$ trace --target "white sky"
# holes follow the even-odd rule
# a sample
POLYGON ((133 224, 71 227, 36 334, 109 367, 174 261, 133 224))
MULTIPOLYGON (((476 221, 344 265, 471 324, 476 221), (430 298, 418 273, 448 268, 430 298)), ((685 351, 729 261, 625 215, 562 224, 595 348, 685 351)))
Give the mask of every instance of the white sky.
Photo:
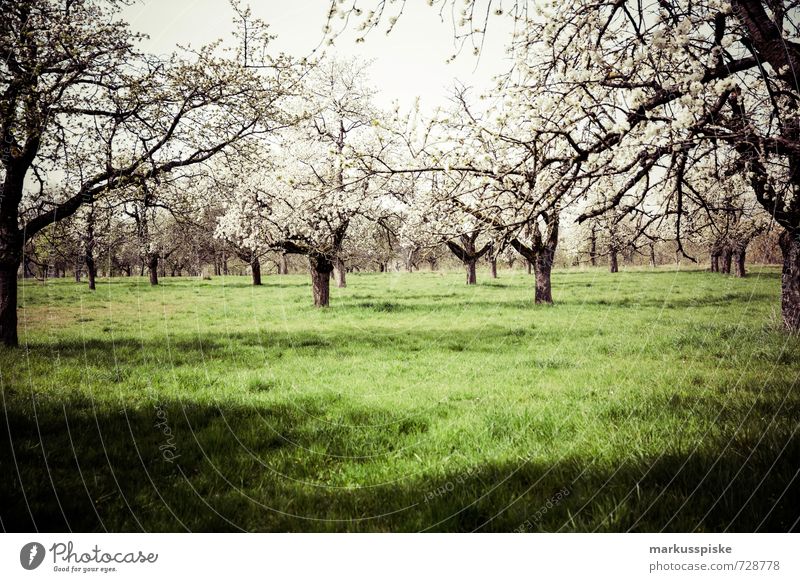
MULTIPOLYGON (((430 8, 425 0, 409 0, 404 13, 391 34, 386 36, 384 29, 374 29, 360 45, 353 41, 358 35, 354 31, 339 38, 334 47, 327 48, 328 54, 359 57, 375 60, 371 70, 372 85, 378 90, 376 101, 379 106, 388 107, 396 98, 404 109, 419 95, 422 108, 428 110, 447 104, 447 96, 456 78, 478 92, 489 88, 492 75, 502 72, 508 67, 503 45, 510 39, 510 25, 505 17, 493 17, 480 60, 473 56, 469 46, 451 65, 444 62, 455 50, 450 22, 441 22, 437 10, 430 8)), ((176 44, 199 46, 220 38, 230 39, 234 29, 233 12, 227 0, 138 0, 122 13, 134 30, 151 35, 142 47, 149 52, 164 54, 171 53, 176 44)), ((309 56, 322 40, 328 2, 323 0, 251 0, 252 13, 269 24, 271 33, 278 35, 273 49, 297 56, 309 56)))

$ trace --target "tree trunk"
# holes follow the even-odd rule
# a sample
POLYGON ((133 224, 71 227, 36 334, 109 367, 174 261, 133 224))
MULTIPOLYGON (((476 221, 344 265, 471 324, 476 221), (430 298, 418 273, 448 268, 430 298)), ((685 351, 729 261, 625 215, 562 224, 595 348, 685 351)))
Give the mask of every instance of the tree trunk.
POLYGON ((254 286, 258 286, 262 285, 261 272, 261 267, 260 262, 257 256, 253 256, 250 263, 251 269, 252 279, 252 283, 254 286))
POLYGON ((490 265, 490 272, 491 278, 496 279, 497 277, 497 261, 496 259, 492 259, 489 261, 490 265))
POLYGON ((612 249, 609 256, 610 258, 610 263, 609 265, 611 273, 618 273, 618 253, 616 249, 612 249))
POLYGON ((655 246, 654 244, 650 244, 650 267, 654 269, 657 265, 656 261, 655 246))
POLYGON ((81 269, 79 265, 76 265, 74 269, 74 273, 75 281, 76 283, 80 283, 81 279, 81 269))
POLYGON ((16 214, 5 217, 0 217, 0 342, 7 347, 18 346, 17 315, 17 272, 24 256, 24 242, 22 232, 18 229, 16 214))
POLYGON ((88 283, 88 287, 91 291, 96 289, 96 276, 97 272, 96 265, 93 258, 91 251, 87 249, 85 257, 85 261, 87 269, 88 283))
POLYGON ((786 329, 791 332, 800 332, 800 233, 791 233, 785 230, 781 235, 779 240, 783 258, 781 297, 781 307, 783 323, 786 329))
POLYGON ((719 272, 720 268, 719 263, 719 255, 715 252, 710 253, 710 271, 715 273, 719 272))
POLYGON ((346 268, 343 260, 337 258, 335 261, 334 273, 335 271, 335 278, 338 288, 346 288, 346 268))
POLYGON ((329 306, 330 296, 330 275, 333 270, 333 265, 329 260, 323 257, 309 257, 310 267, 311 265, 312 290, 315 307, 325 307, 329 306))
POLYGON ((96 286, 96 281, 97 269, 94 259, 93 252, 96 243, 94 235, 94 213, 92 209, 87 217, 87 229, 85 234, 84 247, 84 261, 87 267, 88 284, 90 290, 95 290, 96 286))
POLYGON ((730 248, 724 248, 721 254, 722 261, 720 267, 720 272, 724 274, 730 274, 731 272, 732 252, 730 248))
POLYGON ((532 265, 531 261, 526 259, 526 264, 527 274, 531 275, 530 274, 532 273, 532 265))
POLYGON ((288 262, 287 258, 285 254, 281 254, 279 259, 278 270, 278 275, 288 275, 288 262))
POLYGON ((17 324, 17 273, 19 262, 15 263, 12 261, 5 262, 0 263, 0 339, 5 346, 13 347, 18 345, 17 324))
POLYGON ((472 259, 464 262, 466 270, 466 285, 472 285, 476 284, 476 260, 472 259))
POLYGON ((535 303, 538 304, 544 303, 549 304, 553 304, 551 285, 551 273, 554 256, 553 250, 545 249, 536 257, 535 270, 535 303))
POLYGON ((590 247, 589 251, 590 257, 590 263, 594 268, 597 264, 597 241, 596 232, 594 226, 593 226, 590 233, 590 247))
POLYGON ((742 278, 746 276, 745 265, 745 261, 746 251, 743 249, 737 249, 733 254, 734 271, 735 277, 742 278))
POLYGON ((158 255, 151 255, 147 261, 147 265, 149 273, 149 278, 150 284, 154 286, 158 284, 158 261, 159 263, 158 255))

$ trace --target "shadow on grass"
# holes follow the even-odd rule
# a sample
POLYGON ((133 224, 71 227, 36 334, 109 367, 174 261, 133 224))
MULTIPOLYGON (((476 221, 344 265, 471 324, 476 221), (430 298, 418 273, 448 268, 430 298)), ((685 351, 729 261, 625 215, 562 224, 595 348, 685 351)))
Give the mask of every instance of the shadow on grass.
POLYGON ((734 447, 716 446, 696 454, 666 454, 653 458, 626 457, 621 450, 614 461, 580 457, 552 459, 486 460, 454 470, 424 469, 414 447, 438 421, 435 416, 407 418, 394 411, 360 407, 337 399, 305 400, 274 406, 213 406, 174 401, 124 409, 111 404, 75 399, 59 402, 5 395, 6 416, 1 430, 12 437, 0 444, 0 518, 6 531, 413 531, 424 530, 447 531, 628 531, 787 531, 797 527, 800 492, 800 441, 790 426, 782 425, 767 435, 741 436, 734 447))
MULTIPOLYGON (((494 352, 499 346, 522 344, 528 342, 557 341, 561 330, 540 328, 533 324, 520 323, 516 326, 490 325, 459 331, 448 328, 417 328, 401 333, 388 333, 382 328, 356 327, 325 333, 308 330, 287 331, 269 330, 246 332, 206 332, 196 335, 186 333, 171 337, 168 341, 164 338, 142 340, 130 337, 73 339, 59 338, 46 342, 32 342, 26 346, 26 355, 46 361, 58 359, 62 364, 84 369, 88 367, 124 373, 126 365, 149 364, 156 360, 174 367, 183 366, 201 366, 215 359, 226 359, 239 354, 242 349, 263 349, 265 357, 282 357, 283 353, 291 351, 295 355, 320 355, 327 352, 337 355, 348 353, 365 355, 368 350, 391 350, 393 354, 424 349, 459 351, 494 352)), ((376 304, 376 311, 390 310, 394 308, 376 304)))

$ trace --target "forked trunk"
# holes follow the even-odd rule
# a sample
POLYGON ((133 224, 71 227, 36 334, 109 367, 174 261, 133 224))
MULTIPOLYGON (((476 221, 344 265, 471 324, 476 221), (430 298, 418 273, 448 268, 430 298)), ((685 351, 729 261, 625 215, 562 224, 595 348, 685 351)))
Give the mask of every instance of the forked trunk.
POLYGON ((334 271, 335 273, 335 278, 338 288, 346 288, 346 268, 343 260, 336 258, 334 271))
POLYGON ((800 332, 800 233, 792 233, 784 230, 779 239, 783 257, 781 296, 781 307, 783 323, 786 329, 791 332, 800 332))
POLYGON ((554 256, 553 250, 545 249, 536 257, 535 268, 535 303, 538 304, 544 303, 549 304, 553 303, 551 287, 551 273, 554 256))
POLYGON ((148 258, 147 265, 149 273, 149 281, 152 286, 158 285, 158 264, 159 260, 157 255, 152 255, 148 258))
POLYGON ((252 278, 252 283, 254 286, 258 286, 262 285, 261 272, 261 267, 260 263, 259 258, 254 256, 251 260, 250 264, 251 268, 252 278))
POLYGON ((476 260, 472 259, 464 262, 465 267, 466 271, 466 285, 472 285, 476 284, 476 260))
POLYGON ((309 257, 310 266, 312 281, 312 290, 315 307, 328 307, 330 299, 330 275, 333 269, 332 263, 327 259, 323 257, 309 257))

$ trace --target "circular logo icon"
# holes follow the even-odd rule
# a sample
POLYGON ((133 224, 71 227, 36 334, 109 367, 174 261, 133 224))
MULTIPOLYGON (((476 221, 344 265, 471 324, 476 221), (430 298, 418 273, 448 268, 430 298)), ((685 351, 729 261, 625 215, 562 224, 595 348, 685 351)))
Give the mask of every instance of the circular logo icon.
POLYGON ((43 545, 37 542, 30 542, 23 546, 20 552, 20 562, 23 568, 27 570, 32 570, 41 565, 45 557, 45 549, 43 545))

